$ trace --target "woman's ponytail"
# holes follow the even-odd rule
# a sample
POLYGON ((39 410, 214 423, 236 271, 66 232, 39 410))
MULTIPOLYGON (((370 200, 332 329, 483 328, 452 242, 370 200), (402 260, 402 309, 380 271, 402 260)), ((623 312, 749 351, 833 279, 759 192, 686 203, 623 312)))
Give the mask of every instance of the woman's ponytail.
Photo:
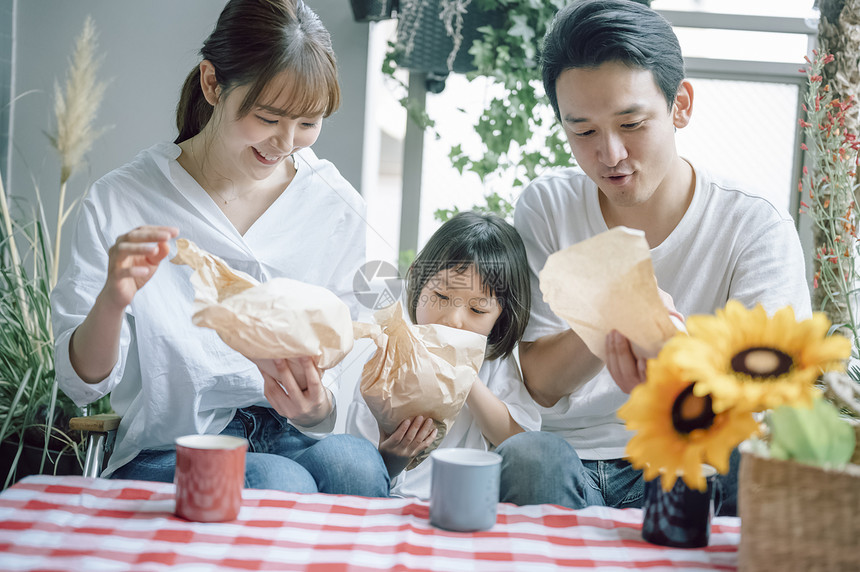
POLYGON ((191 138, 200 132, 209 120, 212 114, 213 108, 205 99, 200 83, 200 73, 199 66, 195 66, 187 76, 182 88, 179 102, 176 109, 176 123, 179 134, 173 143, 177 144, 191 138))

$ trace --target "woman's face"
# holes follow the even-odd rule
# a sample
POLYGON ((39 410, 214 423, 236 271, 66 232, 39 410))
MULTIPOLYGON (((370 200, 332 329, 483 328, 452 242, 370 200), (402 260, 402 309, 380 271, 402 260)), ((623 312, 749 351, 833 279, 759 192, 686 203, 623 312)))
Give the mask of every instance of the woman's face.
POLYGON ((470 266, 460 273, 453 269, 446 269, 429 278, 420 292, 416 308, 416 321, 419 325, 439 324, 488 336, 501 313, 502 309, 497 298, 485 292, 480 276, 475 270, 474 266, 470 266))
POLYGON ((274 79, 261 95, 258 102, 271 102, 255 104, 244 117, 238 118, 238 111, 250 86, 240 86, 228 91, 218 103, 211 123, 214 130, 212 151, 218 155, 211 158, 217 160, 218 170, 228 169, 230 177, 246 178, 257 181, 264 180, 283 167, 284 160, 295 152, 316 142, 321 130, 322 114, 312 117, 290 117, 284 110, 295 107, 289 99, 289 90, 279 90, 287 79, 282 77, 274 79))

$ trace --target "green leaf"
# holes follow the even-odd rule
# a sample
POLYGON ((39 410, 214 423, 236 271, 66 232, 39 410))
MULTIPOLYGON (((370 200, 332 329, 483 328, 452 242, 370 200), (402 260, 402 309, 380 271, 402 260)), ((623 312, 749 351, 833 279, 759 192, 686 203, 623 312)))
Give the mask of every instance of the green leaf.
POLYGON ((771 454, 779 458, 786 458, 818 466, 842 466, 851 459, 855 446, 855 434, 853 429, 834 406, 823 398, 819 397, 814 400, 812 408, 806 408, 795 406, 781 406, 772 411, 767 418, 772 437, 771 454))

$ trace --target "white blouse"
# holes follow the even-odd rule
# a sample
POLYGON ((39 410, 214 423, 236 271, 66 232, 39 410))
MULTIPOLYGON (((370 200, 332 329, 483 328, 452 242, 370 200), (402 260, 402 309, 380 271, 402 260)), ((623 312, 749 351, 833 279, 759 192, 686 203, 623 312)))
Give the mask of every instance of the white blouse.
MULTIPOLYGON (((194 293, 189 279, 191 268, 170 263, 176 245, 147 284, 136 295, 125 314, 116 366, 106 379, 96 384, 86 384, 75 372, 69 361, 69 343, 72 333, 89 312, 106 279, 108 251, 119 236, 141 225, 165 225, 179 227, 180 235, 226 261, 232 267, 263 281, 276 277, 286 277, 329 288, 349 305, 355 319, 358 307, 352 286, 353 276, 365 259, 365 203, 331 163, 318 159, 309 148, 296 153, 297 173, 288 188, 242 236, 208 195, 176 160, 182 151, 173 143, 160 143, 142 152, 131 162, 111 172, 96 182, 83 200, 72 240, 70 261, 52 294, 53 325, 56 342, 56 371, 60 388, 79 405, 85 405, 110 392, 113 409, 123 417, 105 477, 146 449, 170 448, 178 435, 221 432, 239 407, 266 405, 261 374, 251 362, 224 344, 213 330, 192 325, 191 318, 194 293)), ((314 430, 333 426, 330 418, 314 430)), ((337 377, 329 374, 326 383, 337 377)))

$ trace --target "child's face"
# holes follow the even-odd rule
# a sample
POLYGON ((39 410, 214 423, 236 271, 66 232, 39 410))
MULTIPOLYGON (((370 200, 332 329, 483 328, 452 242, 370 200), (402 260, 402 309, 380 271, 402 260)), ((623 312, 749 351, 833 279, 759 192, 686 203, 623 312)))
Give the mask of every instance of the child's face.
POLYGON ((470 266, 464 271, 458 272, 453 269, 443 270, 429 279, 421 290, 416 308, 416 320, 419 325, 438 324, 469 331, 488 336, 501 312, 502 308, 497 298, 485 293, 479 274, 475 271, 474 266, 470 266))

